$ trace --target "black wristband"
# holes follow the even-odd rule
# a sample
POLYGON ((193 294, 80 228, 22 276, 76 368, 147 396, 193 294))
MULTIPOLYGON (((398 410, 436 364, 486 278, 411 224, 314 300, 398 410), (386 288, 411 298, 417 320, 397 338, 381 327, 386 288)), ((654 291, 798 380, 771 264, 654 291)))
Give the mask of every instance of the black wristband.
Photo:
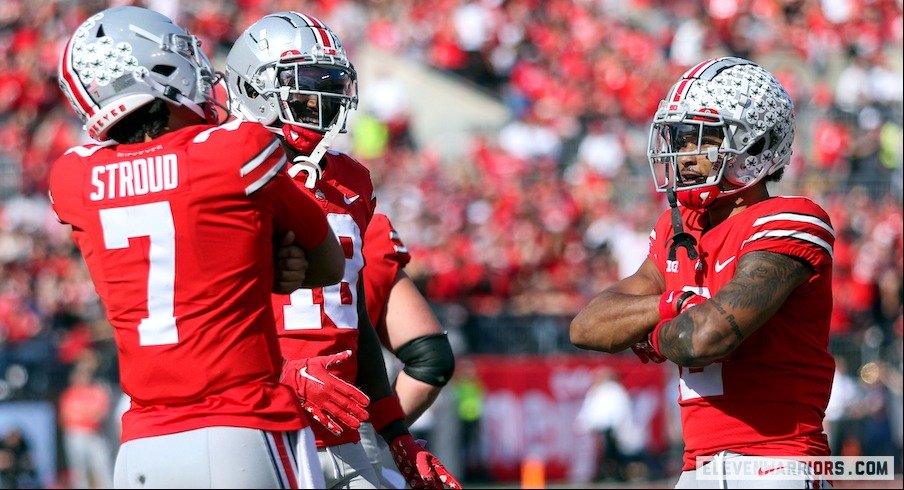
POLYGON ((696 295, 696 293, 689 291, 685 291, 677 298, 676 303, 676 310, 677 314, 681 314, 684 303, 692 297, 696 295))
POLYGON ((384 440, 388 444, 398 437, 404 435, 409 434, 409 431, 403 419, 398 419, 387 424, 383 429, 379 431, 379 434, 384 440))

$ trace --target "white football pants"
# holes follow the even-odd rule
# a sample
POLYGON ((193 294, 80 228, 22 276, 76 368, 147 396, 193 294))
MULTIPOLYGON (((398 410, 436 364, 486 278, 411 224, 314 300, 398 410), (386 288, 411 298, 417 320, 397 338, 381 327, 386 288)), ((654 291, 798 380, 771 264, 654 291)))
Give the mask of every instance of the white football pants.
POLYGON ((317 448, 320 464, 323 470, 323 476, 326 484, 325 488, 332 489, 380 489, 380 482, 361 443, 348 443, 330 447, 317 448))
POLYGON ((374 470, 377 474, 380 481, 380 489, 393 489, 397 490, 406 488, 405 479, 398 470, 393 460, 388 446, 384 440, 378 435, 370 423, 364 422, 359 430, 361 437, 361 442, 374 470))
POLYGON ((310 427, 291 435, 297 444, 290 442, 289 433, 237 427, 210 427, 166 435, 131 440, 121 446, 115 463, 114 474, 114 487, 128 489, 161 488, 274 488, 278 489, 301 488, 324 488, 323 479, 310 427))

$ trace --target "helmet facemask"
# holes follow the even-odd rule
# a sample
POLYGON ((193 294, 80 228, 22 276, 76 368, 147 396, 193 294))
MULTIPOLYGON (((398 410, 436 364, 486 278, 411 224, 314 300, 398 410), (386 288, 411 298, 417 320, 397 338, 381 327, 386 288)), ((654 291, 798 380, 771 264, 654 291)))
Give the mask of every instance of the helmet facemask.
POLYGON ((356 100, 354 75, 348 70, 343 68, 305 64, 294 62, 278 62, 276 66, 276 82, 273 95, 277 98, 278 110, 278 118, 281 123, 325 133, 334 125, 339 126, 340 132, 345 132, 346 128, 347 111, 351 108, 356 100), (343 106, 346 111, 339 111, 343 106))
POLYGON ((335 66, 314 65, 303 62, 281 60, 275 67, 275 86, 273 92, 265 92, 264 96, 276 100, 278 118, 285 141, 300 153, 295 157, 288 173, 293 177, 303 170, 309 175, 305 185, 312 188, 319 178, 322 171, 320 160, 338 134, 346 132, 347 112, 356 106, 357 98, 356 76, 352 69, 335 66))
POLYGON ((675 118, 677 122, 654 121, 651 129, 648 155, 656 189, 662 191, 669 189, 680 191, 716 186, 721 182, 728 162, 735 155, 728 143, 729 139, 728 130, 720 117, 692 115, 683 115, 675 118), (698 174, 696 166, 684 171, 681 161, 690 158, 698 158, 703 156, 713 165, 707 175, 698 174))
MULTIPOLYGON (((200 48, 202 42, 196 36, 189 34, 168 33, 160 39, 160 46, 161 50, 183 57, 191 63, 195 71, 196 88, 191 93, 197 94, 194 99, 187 97, 172 85, 166 84, 161 84, 145 70, 139 71, 147 83, 160 92, 172 103, 185 106, 208 123, 217 123, 218 119, 215 107, 224 105, 215 99, 214 88, 219 82, 223 75, 215 71, 210 61, 200 48)), ((161 76, 166 73, 156 72, 161 76)))

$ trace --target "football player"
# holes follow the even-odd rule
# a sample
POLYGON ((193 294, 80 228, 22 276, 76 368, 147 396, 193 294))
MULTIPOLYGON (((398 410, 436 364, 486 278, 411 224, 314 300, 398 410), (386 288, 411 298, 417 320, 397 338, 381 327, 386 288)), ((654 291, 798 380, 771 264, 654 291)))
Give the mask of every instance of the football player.
POLYGON ((270 296, 274 278, 274 241, 290 237, 307 255, 306 286, 325 286, 339 282, 343 268, 342 249, 317 201, 297 188, 285 172, 286 157, 277 139, 257 122, 234 121, 218 126, 211 89, 218 78, 195 38, 164 15, 143 8, 126 6, 110 8, 90 17, 76 29, 63 50, 59 67, 59 85, 97 143, 72 148, 55 162, 50 177, 50 197, 59 221, 72 227, 72 237, 83 255, 114 332, 118 349, 121 384, 131 403, 122 417, 122 444, 115 463, 114 484, 117 488, 319 488, 324 484, 310 429, 291 389, 278 382, 281 363, 270 296), (297 447, 288 443, 289 434, 303 434, 297 447))
MULTIPOLYGON (((431 406, 454 373, 455 363, 454 356, 446 334, 427 302, 404 269, 411 259, 409 252, 386 215, 376 213, 366 232, 364 251, 366 265, 364 274, 368 315, 380 338, 381 344, 402 363, 402 369, 395 378, 393 386, 395 395, 381 403, 399 403, 406 425, 410 426, 431 406)), ((368 422, 363 424, 360 430, 364 447, 382 483, 382 488, 403 488, 404 480, 398 473, 386 444, 377 437, 372 425, 368 422)))
POLYGON ((329 150, 334 138, 345 129, 348 112, 357 105, 357 74, 336 34, 316 18, 295 12, 280 12, 262 17, 241 34, 227 56, 227 81, 234 113, 241 118, 260 121, 280 138, 292 163, 289 172, 299 187, 309 190, 323 207, 345 253, 346 262, 344 278, 337 285, 311 290, 298 290, 288 296, 274 295, 273 301, 285 363, 282 381, 294 387, 304 408, 317 423, 313 426, 328 488, 376 488, 380 484, 360 441, 359 424, 368 417, 388 444, 407 481, 414 489, 457 484, 437 459, 415 442, 404 423, 404 414, 389 385, 378 338, 368 318, 362 279, 364 236, 374 213, 375 200, 369 171, 349 155, 329 150), (356 382, 369 396, 356 389, 356 382))
POLYGON ((680 367, 679 400, 685 445, 684 469, 676 488, 815 488, 824 481, 811 474, 776 478, 769 470, 734 476, 725 474, 728 459, 763 470, 779 467, 799 456, 828 456, 829 450, 822 422, 833 378, 833 359, 827 349, 832 298, 831 282, 834 232, 826 211, 808 198, 771 196, 766 183, 779 180, 791 156, 794 133, 793 102, 780 82, 763 67, 742 58, 729 57, 706 60, 691 68, 673 85, 654 116, 647 150, 657 191, 666 193, 671 207, 661 215, 650 236, 649 255, 636 272, 599 293, 570 323, 571 341, 579 347, 613 353, 632 347, 644 362, 670 360, 680 367), (720 478, 721 482, 697 479, 703 464, 720 478))

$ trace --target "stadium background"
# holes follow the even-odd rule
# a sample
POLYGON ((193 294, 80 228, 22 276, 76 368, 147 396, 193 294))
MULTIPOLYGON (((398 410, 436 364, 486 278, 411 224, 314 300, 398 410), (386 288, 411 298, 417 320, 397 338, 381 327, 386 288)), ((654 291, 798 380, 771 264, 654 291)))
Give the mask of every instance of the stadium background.
MULTIPOLYGON (((652 189, 645 155, 648 121, 672 81, 701 58, 723 55, 748 57, 776 73, 796 101, 797 129, 793 159, 777 191, 810 196, 830 211, 836 232, 835 295, 831 348, 840 365, 830 418, 838 452, 847 455, 894 455, 901 474, 902 432, 902 5, 901 0, 598 0, 198 1, 160 0, 139 3, 169 15, 200 37, 219 70, 232 40, 252 21, 275 10, 297 10, 320 17, 339 34, 359 72, 361 103, 339 145, 372 169, 380 210, 389 214, 415 257, 407 270, 431 302, 450 335, 459 363, 456 377, 415 430, 466 484, 518 486, 524 468, 542 468, 547 485, 617 484, 615 473, 599 474, 602 440, 574 422, 584 397, 602 367, 613 370, 629 395, 634 451, 624 477, 637 486, 672 486, 680 468, 680 427, 675 426, 674 373, 669 367, 640 365, 631 355, 606 355, 575 350, 568 341, 568 322, 595 292, 633 271, 645 255, 647 235, 664 202, 652 189)), ((50 211, 46 196, 48 167, 67 147, 88 141, 56 85, 56 66, 62 43, 86 16, 121 1, 1 0, 0 5, 0 487, 70 487, 67 457, 62 445, 60 396, 76 370, 92 372, 109 394, 96 409, 104 415, 103 434, 115 449, 118 390, 115 345, 81 258, 50 211), (28 450, 14 444, 17 430, 23 434, 28 450)))

